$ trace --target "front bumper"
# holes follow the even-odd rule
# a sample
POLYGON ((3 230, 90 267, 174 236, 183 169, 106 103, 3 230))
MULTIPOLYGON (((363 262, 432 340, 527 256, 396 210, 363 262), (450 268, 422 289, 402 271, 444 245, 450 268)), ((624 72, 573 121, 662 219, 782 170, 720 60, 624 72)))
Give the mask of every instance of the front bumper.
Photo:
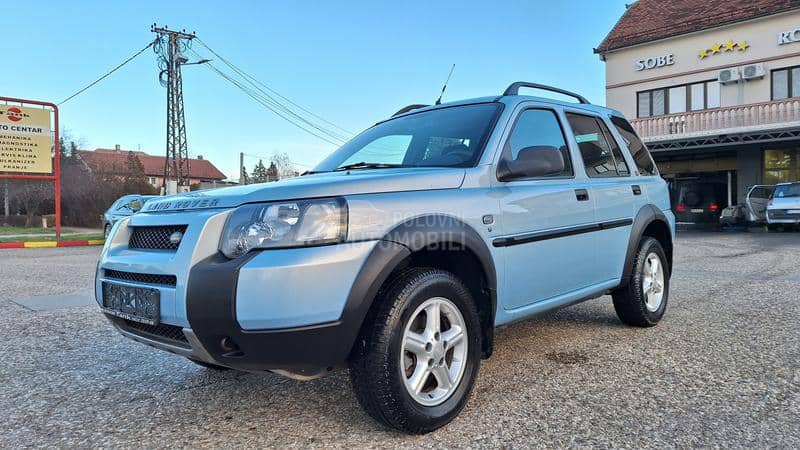
MULTIPOLYGON (((800 214, 791 214, 787 212, 790 210, 782 209, 768 209, 766 215, 768 224, 800 224, 800 214)), ((799 208, 793 210, 800 210, 799 208)))
MULTIPOLYGON (((355 242, 329 246, 255 251, 241 258, 229 260, 216 250, 226 212, 204 212, 191 215, 142 214, 116 225, 98 264, 96 298, 102 304, 102 282, 157 288, 160 292, 161 306, 160 325, 152 327, 110 316, 107 317, 123 335, 142 343, 196 360, 242 370, 257 371, 270 370, 312 375, 346 360, 363 319, 360 314, 349 314, 347 309, 366 295, 356 289, 357 277, 369 272, 366 263, 378 241, 355 242), (128 249, 130 227, 179 223, 188 223, 183 240, 176 251, 128 249), (172 284, 154 284, 152 276, 121 280, 112 271, 166 277, 174 277, 172 284)), ((387 254, 400 254, 406 249, 400 246, 387 254)))

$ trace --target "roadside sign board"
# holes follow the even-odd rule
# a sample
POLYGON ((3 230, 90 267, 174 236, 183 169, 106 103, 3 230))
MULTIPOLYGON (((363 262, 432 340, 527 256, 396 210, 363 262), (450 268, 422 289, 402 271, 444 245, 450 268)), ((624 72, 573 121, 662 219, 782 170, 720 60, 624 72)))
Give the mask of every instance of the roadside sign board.
POLYGON ((0 172, 52 174, 53 170, 51 151, 51 111, 47 109, 10 105, 0 105, 0 172))

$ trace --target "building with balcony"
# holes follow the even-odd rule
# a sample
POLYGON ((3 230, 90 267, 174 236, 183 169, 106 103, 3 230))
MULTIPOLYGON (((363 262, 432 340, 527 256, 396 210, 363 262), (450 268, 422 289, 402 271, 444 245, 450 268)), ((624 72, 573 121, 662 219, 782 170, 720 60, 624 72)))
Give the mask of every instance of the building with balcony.
POLYGON ((724 185, 728 204, 743 202, 747 186, 800 180, 800 0, 639 0, 630 6, 595 51, 606 64, 606 104, 625 114, 647 144, 662 174, 675 190, 684 179, 724 185))

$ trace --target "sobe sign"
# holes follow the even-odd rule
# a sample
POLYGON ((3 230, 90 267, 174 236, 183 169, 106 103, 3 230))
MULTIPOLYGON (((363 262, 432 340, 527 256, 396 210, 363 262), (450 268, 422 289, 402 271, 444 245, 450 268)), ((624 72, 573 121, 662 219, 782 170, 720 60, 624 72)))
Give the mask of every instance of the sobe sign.
POLYGON ((7 105, 0 105, 0 172, 31 173, 51 174, 53 170, 51 152, 51 112, 45 109, 7 105))
POLYGON ((653 57, 637 60, 635 63, 635 69, 639 71, 658 68, 675 64, 674 63, 674 56, 675 55, 671 54, 664 55, 653 57))

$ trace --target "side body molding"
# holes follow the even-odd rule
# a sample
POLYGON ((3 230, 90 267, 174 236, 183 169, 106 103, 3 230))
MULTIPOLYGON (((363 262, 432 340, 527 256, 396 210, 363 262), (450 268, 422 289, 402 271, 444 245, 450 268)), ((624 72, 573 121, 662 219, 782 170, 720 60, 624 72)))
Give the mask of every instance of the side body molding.
POLYGON ((626 257, 621 280, 620 287, 627 286, 631 276, 632 267, 640 241, 646 229, 655 222, 661 222, 667 230, 666 238, 669 239, 669 247, 664 249, 668 259, 668 273, 671 273, 672 263, 672 236, 669 230, 669 221, 661 210, 653 204, 646 204, 639 210, 634 219, 626 253, 626 257))

